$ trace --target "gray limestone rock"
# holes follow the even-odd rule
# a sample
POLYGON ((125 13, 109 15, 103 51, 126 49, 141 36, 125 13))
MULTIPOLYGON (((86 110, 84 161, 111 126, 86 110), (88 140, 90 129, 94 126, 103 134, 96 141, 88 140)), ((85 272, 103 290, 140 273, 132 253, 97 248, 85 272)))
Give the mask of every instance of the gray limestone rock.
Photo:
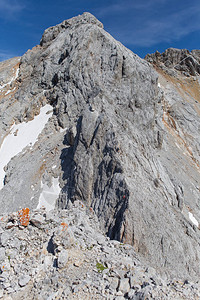
POLYGON ((26 285, 27 285, 31 278, 29 275, 22 275, 21 277, 20 275, 18 282, 21 287, 25 286, 26 285))
POLYGON ((41 228, 45 223, 45 219, 42 215, 37 214, 33 215, 30 219, 30 220, 36 227, 41 228))
POLYGON ((120 279, 118 290, 122 292, 124 294, 128 293, 130 289, 129 278, 122 278, 124 279, 120 279))
MULTIPOLYGON (((200 251, 199 240, 200 236, 199 227, 200 218, 199 205, 199 153, 200 149, 199 132, 199 51, 167 50, 163 56, 157 53, 148 60, 156 64, 157 73, 147 61, 141 59, 104 31, 101 23, 88 12, 46 30, 39 45, 30 50, 21 57, 19 65, 14 59, 11 66, 12 72, 4 72, 9 64, 0 65, 2 84, 0 103, 0 152, 3 148, 3 140, 19 138, 20 133, 10 131, 12 124, 23 124, 24 127, 39 116, 44 107, 49 108, 44 117, 50 116, 32 146, 27 145, 2 166, 1 172, 2 176, 0 195, 0 213, 15 211, 27 207, 31 209, 45 205, 50 209, 70 209, 71 204, 77 200, 81 210, 86 207, 97 216, 101 227, 110 238, 133 245, 135 250, 148 263, 166 276, 173 276, 199 278, 200 251)), ((60 245, 69 249, 75 244, 74 236, 87 238, 82 234, 85 225, 81 223, 81 214, 77 214, 77 220, 64 221, 53 214, 48 213, 46 221, 55 220, 56 229, 48 238, 54 252, 60 245), (62 231, 61 222, 73 226, 73 221, 77 226, 73 233, 62 231)), ((96 244, 103 244, 103 237, 96 238, 96 244)), ((81 242, 83 247, 87 248, 87 242, 82 238, 81 242)), ((3 237, 3 246, 8 241, 3 237)), ((90 239, 95 237, 91 234, 90 239)))
POLYGON ((68 248, 72 247, 75 241, 74 239, 74 235, 71 229, 69 228, 67 223, 63 222, 62 222, 60 226, 56 229, 52 237, 52 243, 55 251, 59 246, 69 249, 68 248))
POLYGON ((4 260, 5 258, 5 248, 4 247, 0 247, 0 262, 4 260))
POLYGON ((62 249, 60 253, 59 251, 58 257, 58 261, 57 262, 58 264, 58 268, 62 268, 65 267, 68 261, 68 256, 69 258, 68 251, 64 249, 62 249))
POLYGON ((44 261, 44 266, 47 270, 49 268, 47 267, 53 266, 53 264, 52 257, 50 256, 45 256, 44 261))
POLYGON ((11 236, 10 232, 3 232, 0 237, 0 245, 2 246, 6 246, 6 245, 11 237, 11 236))
MULTIPOLYGON (((154 54, 150 54, 146 55, 145 59, 150 62, 160 66, 161 65, 163 64, 167 71, 168 67, 169 69, 173 68, 176 70, 181 71, 184 75, 188 76, 192 75, 193 76, 200 74, 200 55, 199 50, 194 50, 190 51, 186 49, 182 49, 170 48, 165 51, 166 52, 160 53, 157 50, 154 54)), ((171 74, 177 74, 171 72, 171 74)))

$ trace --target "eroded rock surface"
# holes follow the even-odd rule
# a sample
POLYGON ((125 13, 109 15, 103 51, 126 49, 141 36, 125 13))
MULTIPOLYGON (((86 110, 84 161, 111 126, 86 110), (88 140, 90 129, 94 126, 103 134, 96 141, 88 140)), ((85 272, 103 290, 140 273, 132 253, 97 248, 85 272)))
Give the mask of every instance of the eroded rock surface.
MULTIPOLYGON (((65 209, 73 202, 79 199, 93 209, 98 218, 102 230, 112 239, 131 244, 134 248, 151 266, 156 267, 159 272, 178 277, 199 278, 200 252, 199 169, 199 79, 198 75, 199 51, 193 51, 195 62, 195 76, 191 76, 190 69, 180 71, 173 67, 171 74, 165 71, 169 66, 160 67, 165 60, 161 54, 156 61, 152 55, 153 68, 147 61, 141 59, 114 39, 103 30, 103 26, 92 14, 86 13, 46 30, 40 44, 21 57, 19 68, 11 84, 16 88, 12 94, 7 93, 7 86, 1 89, 0 109, 1 113, 1 144, 12 134, 17 137, 18 132, 9 133, 13 124, 30 124, 47 104, 53 108, 48 111, 49 117, 33 145, 28 144, 4 166, 5 175, 3 185, 0 193, 0 212, 10 212, 24 207, 35 208, 48 203, 51 208, 57 197, 57 207, 65 209)), ((182 65, 181 61, 188 52, 167 51, 170 66, 182 65)), ((123 291, 128 284, 121 282, 123 291)))
POLYGON ((166 52, 160 53, 158 51, 153 54, 150 54, 146 55, 145 59, 150 62, 154 63, 169 72, 173 69, 180 71, 183 75, 188 76, 193 76, 200 75, 200 50, 194 50, 190 51, 186 49, 182 49, 170 48, 165 51, 166 52))

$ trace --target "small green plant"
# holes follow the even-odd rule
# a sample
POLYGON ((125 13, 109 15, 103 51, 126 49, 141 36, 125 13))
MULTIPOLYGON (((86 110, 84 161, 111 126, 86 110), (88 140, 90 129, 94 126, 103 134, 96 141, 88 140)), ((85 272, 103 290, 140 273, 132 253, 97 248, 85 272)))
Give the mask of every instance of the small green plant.
POLYGON ((96 263, 96 267, 99 273, 102 273, 104 269, 107 269, 107 267, 106 267, 102 264, 98 262, 96 263))
POLYGON ((8 255, 8 259, 10 263, 10 255, 8 255))

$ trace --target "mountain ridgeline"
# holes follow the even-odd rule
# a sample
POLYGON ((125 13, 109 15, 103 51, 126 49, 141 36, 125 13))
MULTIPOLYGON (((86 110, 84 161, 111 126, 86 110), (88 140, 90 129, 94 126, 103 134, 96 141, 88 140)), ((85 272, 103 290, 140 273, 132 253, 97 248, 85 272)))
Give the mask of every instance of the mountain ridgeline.
POLYGON ((170 48, 161 54, 157 52, 146 56, 144 61, 107 33, 100 22, 88 12, 45 30, 40 44, 19 58, 15 58, 0 63, 0 193, 0 214, 9 213, 25 207, 32 209, 44 206, 48 209, 66 209, 73 203, 80 200, 94 211, 102 229, 109 238, 130 244, 142 259, 161 273, 182 278, 199 278, 200 272, 200 132, 200 50, 189 51, 170 48), (39 131, 34 138, 36 127, 39 131))

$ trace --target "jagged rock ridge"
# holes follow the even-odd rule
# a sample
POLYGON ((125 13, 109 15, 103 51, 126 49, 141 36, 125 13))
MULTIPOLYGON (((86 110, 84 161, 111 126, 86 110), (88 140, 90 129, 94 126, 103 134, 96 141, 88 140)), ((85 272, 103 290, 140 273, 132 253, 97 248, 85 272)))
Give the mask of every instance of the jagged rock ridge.
POLYGON ((170 48, 165 51, 165 52, 161 53, 157 52, 153 54, 150 54, 146 55, 145 59, 150 62, 160 66, 162 65, 163 68, 166 67, 166 71, 168 69, 174 68, 174 69, 179 71, 186 76, 195 76, 200 74, 200 50, 194 50, 190 51, 186 49, 180 49, 170 48))
MULTIPOLYGON (((19 75, 11 84, 15 87, 10 92, 3 82, 0 106, 1 113, 0 124, 2 130, 0 143, 4 143, 9 135, 9 131, 13 123, 29 124, 40 111, 41 106, 51 105, 53 113, 34 145, 30 146, 11 159, 5 169, 4 186, 0 192, 1 212, 17 211, 20 206, 34 208, 52 195, 52 204, 57 196, 57 204, 58 208, 66 208, 70 202, 80 199, 93 208, 99 219, 101 226, 110 238, 132 244, 135 250, 160 271, 172 276, 185 276, 198 277, 200 257, 199 246, 199 137, 199 101, 193 96, 181 88, 182 81, 165 86, 165 77, 170 75, 158 75, 151 65, 127 49, 103 30, 103 25, 88 12, 46 30, 39 45, 26 53, 20 60, 19 75), (53 183, 55 178, 59 179, 59 187, 53 183)), ((199 76, 188 78, 196 83, 195 90, 199 91, 199 76)), ((178 59, 172 59, 172 65, 177 64, 178 59)), ((198 50, 194 54, 198 56, 198 50)))

